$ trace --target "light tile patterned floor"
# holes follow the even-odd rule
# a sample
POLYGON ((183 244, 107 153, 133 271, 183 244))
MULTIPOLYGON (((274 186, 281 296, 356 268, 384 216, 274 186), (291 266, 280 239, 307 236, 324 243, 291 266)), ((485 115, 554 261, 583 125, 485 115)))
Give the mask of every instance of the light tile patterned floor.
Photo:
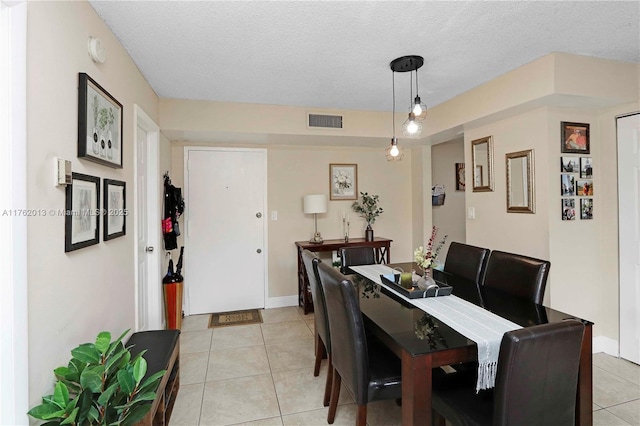
MULTIPOLYGON (((209 315, 200 315, 183 318, 181 339, 181 384, 170 426, 192 426, 242 425, 261 426, 326 425, 327 408, 322 406, 326 369, 325 361, 318 377, 313 377, 313 314, 304 315, 298 307, 262 310, 263 324, 208 329, 209 315)), ((593 365, 594 390, 593 394, 594 426, 640 426, 640 366, 603 354, 594 354, 593 365)), ((400 408, 392 401, 370 403, 368 410, 368 426, 401 425, 400 408)), ((355 425, 356 408, 353 399, 343 387, 334 425, 355 425)))

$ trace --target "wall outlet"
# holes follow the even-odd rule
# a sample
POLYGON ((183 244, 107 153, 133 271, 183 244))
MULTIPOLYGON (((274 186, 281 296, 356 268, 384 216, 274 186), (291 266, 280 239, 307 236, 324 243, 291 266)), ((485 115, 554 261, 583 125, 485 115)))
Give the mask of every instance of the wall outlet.
POLYGON ((273 221, 277 221, 278 219, 278 212, 274 210, 275 211, 271 211, 271 220, 273 221))
POLYGON ((475 219, 475 208, 473 207, 469 207, 468 210, 468 219, 475 219))

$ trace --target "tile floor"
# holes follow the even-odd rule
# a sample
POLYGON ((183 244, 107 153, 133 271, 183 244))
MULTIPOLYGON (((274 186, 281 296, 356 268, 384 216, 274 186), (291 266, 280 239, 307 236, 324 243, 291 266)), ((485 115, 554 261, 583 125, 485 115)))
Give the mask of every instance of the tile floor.
MULTIPOLYGON (((313 377, 314 348, 313 339, 313 314, 304 315, 298 307, 262 310, 264 324, 208 329, 209 315, 200 315, 183 318, 181 339, 181 386, 170 422, 170 426, 212 425, 253 425, 257 426, 326 425, 327 408, 322 406, 326 369, 325 361, 319 377, 313 377)), ((594 389, 594 426, 640 426, 640 366, 601 353, 594 354, 593 367, 594 389)), ((368 425, 401 425, 401 413, 394 401, 370 403, 368 410, 368 425)), ((353 399, 343 387, 334 425, 354 425, 356 412, 353 399)))

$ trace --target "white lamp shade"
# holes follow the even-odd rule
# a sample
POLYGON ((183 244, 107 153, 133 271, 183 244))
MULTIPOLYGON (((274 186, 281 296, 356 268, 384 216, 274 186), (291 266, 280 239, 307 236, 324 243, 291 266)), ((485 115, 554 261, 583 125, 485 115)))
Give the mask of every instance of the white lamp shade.
POLYGON ((322 194, 317 194, 315 195, 308 195, 304 196, 303 201, 303 210, 305 214, 323 213, 327 213, 327 199, 326 195, 322 194))

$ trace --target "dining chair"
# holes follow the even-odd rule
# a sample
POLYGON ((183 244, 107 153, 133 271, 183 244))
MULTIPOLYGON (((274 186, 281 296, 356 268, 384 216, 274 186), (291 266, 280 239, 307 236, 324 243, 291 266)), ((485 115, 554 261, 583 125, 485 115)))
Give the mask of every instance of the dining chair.
POLYGON ((488 249, 457 242, 451 242, 447 254, 444 267, 445 271, 473 282, 477 284, 481 283, 489 257, 490 250, 488 249))
POLYGON ((386 346, 372 337, 366 335, 363 318, 359 308, 356 288, 343 274, 325 263, 319 263, 318 270, 321 284, 325 291, 331 336, 331 355, 334 371, 333 383, 327 420, 330 425, 334 422, 341 385, 344 384, 353 395, 358 408, 356 422, 356 426, 366 426, 367 404, 372 401, 401 398, 401 361, 386 346))
POLYGON ((496 288, 509 293, 515 296, 527 299, 535 303, 542 304, 551 262, 521 255, 499 251, 492 251, 490 254, 484 277, 482 284, 488 287, 496 288))
POLYGON ((318 265, 322 262, 316 254, 306 249, 302 251, 302 258, 309 281, 311 290, 314 308, 315 351, 314 376, 318 377, 322 360, 326 354, 328 362, 327 374, 323 402, 324 406, 328 406, 329 402, 333 375, 333 369, 331 357, 331 350, 330 331, 327 313, 325 296, 318 274, 318 265))
POLYGON ((361 246, 359 247, 344 247, 340 249, 341 265, 341 272, 344 274, 354 274, 349 268, 351 266, 376 264, 375 251, 374 247, 361 246))
POLYGON ((585 326, 577 320, 568 320, 556 323, 549 323, 520 329, 505 333, 502 339, 497 367, 495 389, 475 392, 476 374, 459 374, 434 382, 432 396, 434 424, 444 426, 444 417, 453 426, 466 425, 544 425, 567 426, 575 424, 575 408, 581 347, 585 326))

